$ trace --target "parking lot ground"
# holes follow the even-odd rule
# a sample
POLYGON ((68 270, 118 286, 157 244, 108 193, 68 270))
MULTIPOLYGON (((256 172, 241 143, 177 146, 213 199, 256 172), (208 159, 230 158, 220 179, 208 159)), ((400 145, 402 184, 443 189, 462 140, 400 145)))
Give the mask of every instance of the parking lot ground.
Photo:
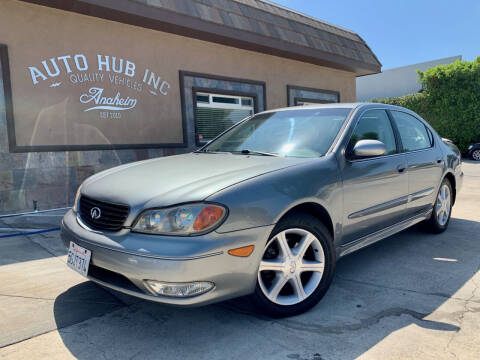
POLYGON ((255 312, 246 298, 200 308, 184 309, 169 307, 112 293, 84 279, 66 267, 65 251, 59 242, 59 232, 0 239, 0 358, 11 359, 135 359, 294 359, 301 360, 356 359, 480 359, 480 163, 465 162, 463 166, 465 174, 464 186, 457 199, 449 229, 441 235, 424 234, 415 228, 403 232, 340 260, 333 284, 326 296, 314 309, 302 315, 286 319, 269 319, 255 312))

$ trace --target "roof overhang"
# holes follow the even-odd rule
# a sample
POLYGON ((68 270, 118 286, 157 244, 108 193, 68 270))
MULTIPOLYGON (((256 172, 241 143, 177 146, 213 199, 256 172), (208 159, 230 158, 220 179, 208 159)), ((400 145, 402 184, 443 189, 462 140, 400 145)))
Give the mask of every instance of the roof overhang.
MULTIPOLYGON (((138 1, 124 0, 21 0, 31 3, 132 25, 202 40, 225 45, 305 62, 355 73, 358 76, 377 73, 381 72, 381 65, 375 57, 375 63, 369 63, 359 60, 309 47, 275 38, 264 36, 260 34, 205 20, 200 17, 196 17, 171 11, 164 8, 148 5, 138 1)), ((367 45, 362 43, 370 50, 367 45)))

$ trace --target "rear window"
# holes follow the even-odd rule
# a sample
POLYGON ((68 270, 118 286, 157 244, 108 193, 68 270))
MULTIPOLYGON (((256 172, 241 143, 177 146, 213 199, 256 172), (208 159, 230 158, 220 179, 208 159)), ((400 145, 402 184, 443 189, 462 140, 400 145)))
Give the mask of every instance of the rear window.
POLYGON ((406 113, 397 111, 391 111, 394 120, 399 132, 404 151, 412 151, 430 148, 433 143, 433 136, 423 123, 416 118, 406 113))

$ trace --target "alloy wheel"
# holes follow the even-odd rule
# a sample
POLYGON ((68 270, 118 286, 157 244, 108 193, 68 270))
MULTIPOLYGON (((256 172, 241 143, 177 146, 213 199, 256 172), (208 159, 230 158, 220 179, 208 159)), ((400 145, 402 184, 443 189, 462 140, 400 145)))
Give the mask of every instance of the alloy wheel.
POLYGON ((300 303, 309 297, 317 288, 323 276, 325 265, 325 255, 321 243, 315 235, 308 231, 303 229, 296 228, 285 230, 275 235, 266 246, 258 272, 258 282, 263 293, 271 302, 281 305, 292 305, 300 303))
POLYGON ((449 186, 446 184, 442 184, 439 192, 437 197, 436 208, 436 215, 439 225, 444 226, 448 221, 451 209, 451 194, 449 186))
POLYGON ((474 152, 473 150, 472 157, 473 159, 477 161, 480 161, 480 150, 475 150, 474 152))

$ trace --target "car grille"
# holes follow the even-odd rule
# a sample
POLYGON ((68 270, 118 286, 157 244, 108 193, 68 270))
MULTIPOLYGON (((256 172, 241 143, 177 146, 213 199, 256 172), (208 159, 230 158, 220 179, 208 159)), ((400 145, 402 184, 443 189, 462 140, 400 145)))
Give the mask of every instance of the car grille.
POLYGON ((95 200, 85 196, 81 196, 79 203, 79 211, 81 220, 92 229, 112 231, 120 230, 125 222, 130 210, 129 206, 111 203, 95 200), (100 210, 100 217, 96 218, 92 216, 92 209, 97 208, 100 210))

